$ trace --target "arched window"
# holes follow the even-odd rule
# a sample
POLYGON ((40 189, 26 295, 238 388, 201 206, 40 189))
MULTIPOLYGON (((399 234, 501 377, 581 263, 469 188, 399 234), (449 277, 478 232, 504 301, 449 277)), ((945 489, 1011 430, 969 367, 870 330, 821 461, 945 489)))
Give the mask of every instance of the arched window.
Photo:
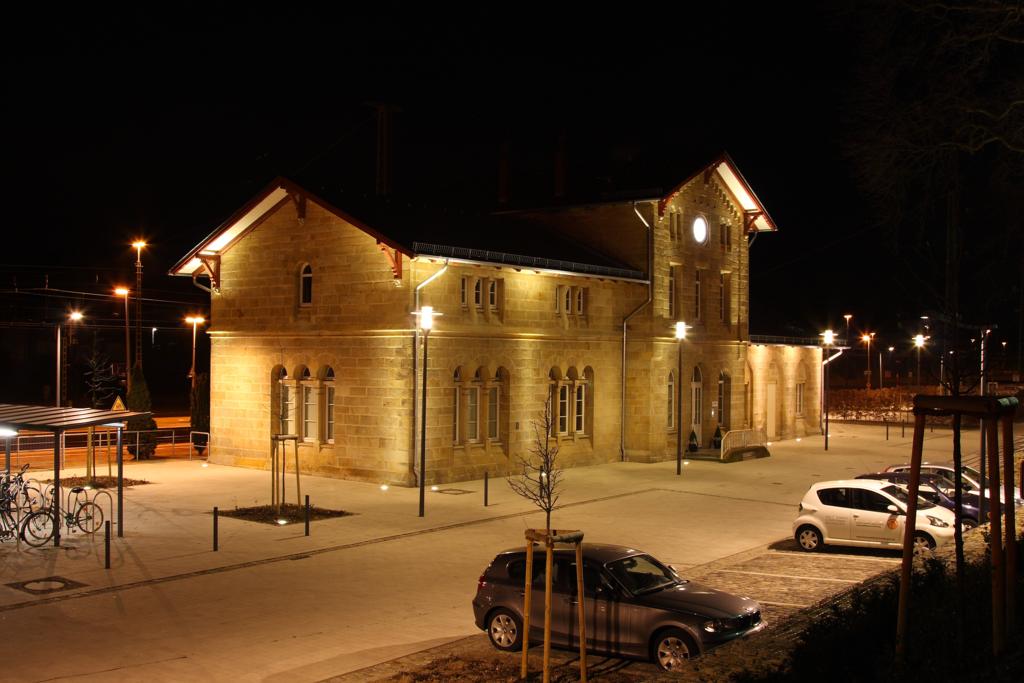
POLYGON ((699 366, 694 366, 692 377, 691 390, 691 423, 692 429, 696 434, 699 442, 701 438, 700 428, 703 419, 702 402, 703 396, 702 373, 699 366))
POLYGON ((577 392, 577 401, 584 418, 578 420, 580 426, 578 431, 586 435, 593 435, 594 398, 595 394, 594 375, 592 367, 588 366, 584 369, 582 377, 576 389, 583 388, 583 394, 582 399, 577 392))
POLYGON ((546 411, 549 415, 550 419, 550 434, 553 436, 561 432, 560 427, 562 416, 559 408, 560 404, 561 390, 563 386, 561 383, 562 377, 561 370, 554 366, 549 372, 549 390, 548 403, 546 407, 546 411))
POLYGON ((479 279, 475 279, 474 284, 474 304, 478 307, 482 307, 482 281, 479 279))
POLYGON ((668 376, 667 387, 667 428, 670 432, 675 430, 675 418, 676 408, 675 404, 676 398, 676 389, 675 376, 674 372, 670 372, 668 376))
POLYGON ((278 366, 271 371, 271 429, 274 434, 287 434, 287 421, 289 400, 286 368, 278 366))
POLYGON ((285 369, 281 368, 278 381, 279 387, 279 403, 278 408, 279 434, 295 434, 295 415, 296 411, 294 387, 294 383, 288 375, 285 369))
POLYGON ((313 290, 313 272, 310 264, 304 264, 301 270, 300 277, 300 305, 307 306, 312 304, 313 290))
POLYGON ((302 431, 301 435, 304 441, 315 441, 317 437, 317 405, 315 388, 312 381, 311 373, 308 367, 303 366, 298 373, 300 385, 301 405, 301 419, 302 431))
POLYGON ((806 368, 802 362, 798 367, 797 372, 795 398, 795 415, 799 417, 803 417, 805 410, 805 393, 807 378, 807 373, 806 368))
POLYGON ((323 388, 322 392, 324 433, 323 437, 325 442, 332 444, 335 442, 335 374, 332 367, 327 366, 322 373, 323 388))

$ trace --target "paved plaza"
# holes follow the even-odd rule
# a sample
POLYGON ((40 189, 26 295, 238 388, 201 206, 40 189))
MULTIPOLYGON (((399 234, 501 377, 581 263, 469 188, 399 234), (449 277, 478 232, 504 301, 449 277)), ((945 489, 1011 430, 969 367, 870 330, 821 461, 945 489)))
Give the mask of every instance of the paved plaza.
MULTIPOLYGON (((310 477, 301 480, 314 505, 349 510, 355 515, 313 523, 311 537, 304 537, 301 525, 276 527, 221 517, 219 552, 211 552, 211 510, 269 502, 270 473, 202 464, 197 461, 160 460, 126 465, 126 476, 153 482, 126 491, 125 538, 114 540, 111 570, 103 569, 103 536, 65 535, 61 549, 0 546, 0 618, 12 655, 5 664, 5 675, 17 680, 323 680, 476 634, 470 604, 481 571, 498 550, 523 543, 523 529, 543 524, 543 516, 511 492, 501 478, 490 480, 490 506, 483 507, 483 481, 459 482, 427 494, 426 518, 417 518, 417 490, 310 477), (64 577, 82 586, 45 594, 31 594, 7 585, 52 576, 64 577)), ((677 478, 674 462, 651 464, 620 463, 567 470, 555 527, 583 529, 588 540, 633 545, 727 590, 748 593, 775 605, 776 614, 815 599, 794 577, 795 593, 772 593, 763 586, 771 574, 814 575, 841 585, 860 578, 871 566, 888 567, 886 554, 865 556, 863 571, 832 575, 827 563, 795 567, 788 560, 758 559, 767 552, 783 552, 798 502, 811 482, 856 475, 910 459, 910 435, 893 428, 888 442, 881 427, 834 425, 828 453, 819 437, 775 443, 771 458, 728 464, 693 460, 677 478), (740 561, 726 566, 721 560, 734 556, 740 561)), ((948 460, 952 451, 949 431, 938 429, 925 435, 925 459, 948 460)), ((965 452, 976 450, 977 432, 964 433, 965 452)), ((289 479, 288 496, 295 501, 294 478, 289 479)))

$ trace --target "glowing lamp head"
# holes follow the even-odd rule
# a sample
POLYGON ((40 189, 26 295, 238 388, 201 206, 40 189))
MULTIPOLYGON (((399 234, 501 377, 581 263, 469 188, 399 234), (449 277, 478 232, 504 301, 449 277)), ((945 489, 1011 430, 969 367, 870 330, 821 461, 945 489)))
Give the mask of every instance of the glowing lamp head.
POLYGON ((849 322, 852 318, 853 317, 852 314, 844 314, 843 316, 846 322, 849 323, 849 322))
POLYGON ((895 349, 895 347, 893 346, 889 346, 888 349, 889 352, 893 352, 895 349))
POLYGON ((132 247, 138 249, 136 250, 140 250, 148 245, 146 242, 141 240, 137 240, 132 243, 132 247))
POLYGON ((919 334, 914 337, 913 341, 916 348, 922 348, 925 344, 925 339, 924 335, 919 334))
POLYGON ((186 323, 194 325, 200 325, 204 324, 205 320, 202 316, 189 316, 185 318, 186 323))
POLYGON ((69 319, 73 322, 77 322, 82 320, 84 316, 81 312, 77 311, 73 311, 68 315, 69 319))
POLYGON ((0 426, 0 438, 13 438, 18 436, 18 431, 7 427, 0 426))
POLYGON ((830 329, 822 333, 823 341, 825 345, 830 346, 834 344, 835 338, 834 332, 830 329))
POLYGON ((686 340, 686 332, 687 326, 685 322, 681 321, 677 321, 675 324, 675 338, 678 340, 686 340))
POLYGON ((863 334, 861 338, 862 341, 866 343, 871 341, 872 337, 868 334, 863 334))
POLYGON ((114 290, 116 295, 121 296, 126 296, 130 293, 128 288, 122 287, 118 287, 114 290))
POLYGON ((419 325, 422 330, 427 331, 431 330, 433 326, 434 312, 433 308, 430 306, 423 306, 420 311, 419 316, 419 325))

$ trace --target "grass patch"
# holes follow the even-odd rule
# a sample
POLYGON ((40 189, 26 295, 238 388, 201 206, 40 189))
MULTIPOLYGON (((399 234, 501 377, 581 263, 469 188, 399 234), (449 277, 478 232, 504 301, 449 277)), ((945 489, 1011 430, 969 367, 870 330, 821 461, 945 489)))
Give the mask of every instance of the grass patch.
MULTIPOLYGON (((98 489, 117 488, 117 478, 109 476, 101 476, 90 478, 82 476, 61 477, 61 484, 62 488, 84 487, 88 486, 93 489, 98 489)), ((124 488, 140 485, 146 485, 151 483, 147 480, 124 478, 123 481, 124 488)), ((54 479, 47 479, 42 482, 45 484, 52 484, 54 479)))
MULTIPOLYGON (((288 524, 303 523, 305 518, 305 506, 294 504, 286 504, 281 507, 279 513, 277 506, 269 505, 263 505, 217 511, 220 516, 230 517, 264 524, 279 525, 279 520, 285 520, 288 524)), ((314 521, 349 516, 355 514, 347 511, 323 508, 310 505, 310 520, 314 521)))

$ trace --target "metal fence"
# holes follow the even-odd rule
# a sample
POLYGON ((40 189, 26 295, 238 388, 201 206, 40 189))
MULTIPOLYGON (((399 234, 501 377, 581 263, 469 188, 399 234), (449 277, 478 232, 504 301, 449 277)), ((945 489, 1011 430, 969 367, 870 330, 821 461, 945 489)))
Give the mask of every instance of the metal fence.
MULTIPOLYGON (((122 431, 122 438, 126 452, 138 451, 146 435, 152 435, 152 441, 156 446, 155 455, 159 457, 191 457, 195 454, 188 426, 141 431, 122 431)), ((12 468, 26 462, 38 467, 53 467, 54 434, 37 433, 20 435, 11 439, 11 454, 12 468)), ((61 467, 67 467, 69 458, 76 461, 79 457, 84 458, 88 445, 89 433, 76 431, 61 433, 62 458, 61 467)), ((96 429, 92 437, 98 460, 109 450, 112 458, 116 450, 117 430, 96 429)))
POLYGON ((757 428, 753 429, 732 430, 727 432, 722 438, 720 454, 723 460, 726 454, 733 449, 743 448, 753 446, 767 446, 767 437, 764 429, 757 428))

